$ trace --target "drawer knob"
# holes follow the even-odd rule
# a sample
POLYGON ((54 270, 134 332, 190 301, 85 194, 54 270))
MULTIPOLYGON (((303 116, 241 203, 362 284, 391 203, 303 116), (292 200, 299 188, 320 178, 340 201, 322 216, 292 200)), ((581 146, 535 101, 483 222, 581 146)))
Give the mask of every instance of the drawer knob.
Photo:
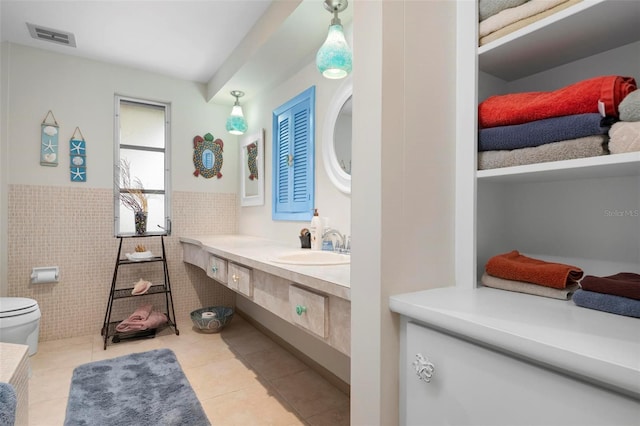
POLYGON ((234 282, 238 282, 238 281, 240 277, 238 275, 234 274, 232 275, 232 279, 234 282))
POLYGON ((434 365, 424 356, 420 353, 416 354, 416 360, 412 364, 415 369, 417 375, 419 379, 429 384, 434 373, 435 369, 434 365))
POLYGON ((217 273, 218 271, 218 267, 215 265, 213 265, 211 269, 213 273, 217 273))
POLYGON ((297 315, 301 316, 301 315, 307 311, 307 310, 306 306, 298 305, 296 307, 296 311, 297 315))

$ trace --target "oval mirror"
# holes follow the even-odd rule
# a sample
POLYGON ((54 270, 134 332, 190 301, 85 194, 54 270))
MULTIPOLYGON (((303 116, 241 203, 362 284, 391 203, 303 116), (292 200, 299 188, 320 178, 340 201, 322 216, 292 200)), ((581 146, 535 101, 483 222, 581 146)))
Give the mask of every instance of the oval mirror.
POLYGON ((352 96, 353 88, 351 78, 348 78, 337 91, 329 105, 323 129, 323 161, 325 169, 332 183, 341 191, 348 194, 351 194, 351 154, 352 132, 352 96))

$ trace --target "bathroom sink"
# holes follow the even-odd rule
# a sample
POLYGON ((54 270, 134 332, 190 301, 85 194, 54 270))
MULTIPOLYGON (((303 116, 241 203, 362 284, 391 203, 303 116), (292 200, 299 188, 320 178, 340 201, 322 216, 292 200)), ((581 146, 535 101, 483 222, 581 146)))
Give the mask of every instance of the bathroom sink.
POLYGON ((327 265, 350 264, 350 256, 343 254, 327 251, 314 251, 306 250, 304 251, 294 252, 280 255, 273 258, 271 260, 276 263, 299 265, 327 265))

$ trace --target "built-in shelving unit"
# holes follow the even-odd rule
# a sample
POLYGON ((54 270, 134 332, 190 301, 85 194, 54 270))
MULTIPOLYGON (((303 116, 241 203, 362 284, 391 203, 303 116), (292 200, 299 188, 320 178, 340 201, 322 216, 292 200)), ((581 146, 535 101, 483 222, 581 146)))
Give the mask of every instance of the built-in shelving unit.
POLYGON ((611 0, 584 0, 572 6, 478 48, 479 69, 507 81, 511 81, 564 64, 640 40, 640 2, 633 0, 617 0, 615 6, 611 0))
POLYGON ((640 271, 640 152, 636 152, 477 171, 478 103, 488 96, 517 92, 544 91, 601 75, 625 75, 640 79, 640 0, 582 0, 551 16, 478 48, 478 1, 457 0, 456 186, 455 233, 456 286, 427 290, 390 297, 390 309, 402 315, 400 326, 400 424, 546 424, 579 425, 587 423, 635 424, 638 418, 640 335, 636 332, 638 319, 585 308, 570 301, 484 287, 479 282, 489 257, 514 250, 538 259, 577 265, 587 274, 600 275, 640 271), (597 406, 600 410, 584 410, 585 406, 597 406))
POLYGON ((478 48, 478 1, 457 1, 456 221, 456 285, 390 297, 390 309, 402 315, 400 326, 400 424, 516 424, 520 423, 578 425, 589 423, 634 424, 637 420, 640 341, 636 319, 580 307, 574 302, 484 287, 479 282, 490 257, 513 250, 543 260, 570 264, 582 268, 585 274, 606 275, 621 272, 640 272, 640 152, 634 152, 477 171, 478 103, 488 96, 529 91, 546 91, 598 75, 622 75, 640 78, 640 1, 614 0, 583 0, 556 14, 478 48), (598 413, 583 409, 587 406, 599 406, 598 413))
POLYGON ((586 274, 602 274, 628 271, 640 273, 640 218, 635 214, 640 208, 640 152, 635 152, 477 171, 477 106, 486 96, 523 91, 544 91, 583 79, 603 75, 622 75, 635 77, 640 83, 640 61, 627 58, 640 52, 640 1, 614 0, 583 0, 561 11, 480 47, 477 47, 477 12, 467 3, 459 9, 458 122, 458 152, 456 232, 457 286, 476 287, 485 263, 491 256, 515 249, 525 253, 568 263, 577 259, 586 274))
POLYGON ((485 170, 478 170, 477 179, 483 182, 522 183, 527 182, 537 182, 561 180, 618 177, 635 176, 640 176, 640 152, 632 152, 628 153, 617 154, 595 157, 544 163, 485 170))

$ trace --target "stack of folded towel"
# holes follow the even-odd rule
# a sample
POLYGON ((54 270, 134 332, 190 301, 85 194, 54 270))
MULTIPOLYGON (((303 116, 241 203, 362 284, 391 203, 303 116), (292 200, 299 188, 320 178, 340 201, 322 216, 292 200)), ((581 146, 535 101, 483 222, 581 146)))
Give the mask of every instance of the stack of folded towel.
POLYGON ((582 0, 479 0, 479 47, 499 38, 569 7, 581 1, 582 0))
POLYGON ((157 311, 153 311, 153 306, 150 304, 138 307, 126 320, 119 323, 116 327, 116 332, 125 332, 138 331, 158 328, 168 322, 167 316, 163 313, 157 311))
POLYGON ((602 277, 587 275, 581 282, 582 289, 575 292, 573 300, 576 305, 583 307, 626 316, 640 318, 640 274, 632 273, 619 273, 614 275, 602 277))
POLYGON ((488 287, 564 300, 570 298, 571 294, 580 288, 578 283, 584 272, 579 268, 571 265, 549 262, 525 256, 515 250, 491 257, 485 266, 485 272, 481 279, 481 283, 488 287))
POLYGON ((619 120, 619 107, 628 94, 638 90, 634 77, 614 76, 600 76, 580 81, 551 92, 527 92, 493 96, 480 103, 478 110, 478 118, 480 127, 478 137, 478 170, 590 157, 608 154, 609 131, 612 124, 619 120))

